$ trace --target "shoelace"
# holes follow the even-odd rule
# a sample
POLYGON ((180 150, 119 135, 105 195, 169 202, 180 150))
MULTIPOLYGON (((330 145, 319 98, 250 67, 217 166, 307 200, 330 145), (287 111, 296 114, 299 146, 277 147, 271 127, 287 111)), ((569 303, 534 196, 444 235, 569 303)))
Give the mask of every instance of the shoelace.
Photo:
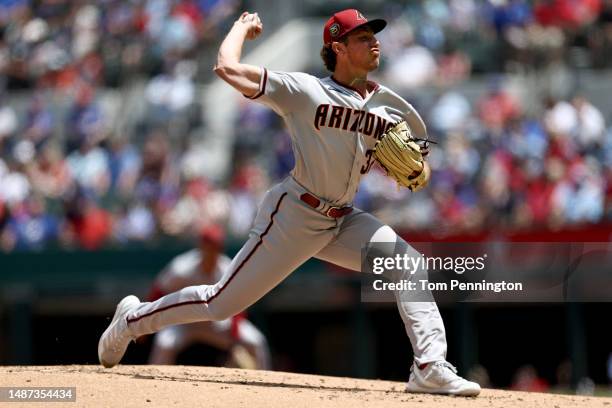
MULTIPOLYGON (((446 361, 433 362, 433 366, 441 368, 440 370, 436 370, 437 374, 445 381, 450 383, 458 378, 457 373, 457 369, 453 365, 446 361)), ((435 371, 431 370, 430 375, 435 371)))
POLYGON ((454 366, 450 363, 446 361, 437 361, 432 364, 435 366, 437 366, 449 368, 453 373, 457 374, 457 370, 455 366, 454 366))
MULTIPOLYGON (((448 368, 456 374, 457 373, 457 369, 450 363, 446 361, 437 361, 433 363, 430 363, 435 366, 439 366, 448 368)), ((410 372, 412 373, 414 370, 414 364, 410 366, 410 372)))

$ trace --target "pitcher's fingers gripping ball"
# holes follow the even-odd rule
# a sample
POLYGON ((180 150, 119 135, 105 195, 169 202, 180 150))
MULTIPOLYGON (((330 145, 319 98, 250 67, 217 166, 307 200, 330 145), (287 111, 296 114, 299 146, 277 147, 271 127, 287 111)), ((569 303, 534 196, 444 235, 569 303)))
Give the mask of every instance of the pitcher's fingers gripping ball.
POLYGON ((245 24, 247 27, 247 32, 246 39, 252 40, 256 38, 260 35, 263 30, 263 25, 257 13, 243 12, 241 16, 238 21, 242 24, 245 24))
MULTIPOLYGON (((385 132, 382 138, 376 145, 374 154, 377 161, 385 170, 388 176, 396 180, 398 186, 402 186, 407 188, 414 192, 418 191, 427 185, 430 178, 431 172, 429 166, 425 163, 422 147, 416 142, 418 141, 413 135, 406 121, 402 120, 385 132)), ((427 149, 426 145, 423 149, 427 149)))

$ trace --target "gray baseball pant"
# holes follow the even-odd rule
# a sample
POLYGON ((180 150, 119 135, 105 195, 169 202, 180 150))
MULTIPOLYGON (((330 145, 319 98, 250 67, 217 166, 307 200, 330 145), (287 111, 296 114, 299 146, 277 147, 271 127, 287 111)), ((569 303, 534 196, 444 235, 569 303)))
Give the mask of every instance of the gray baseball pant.
MULTIPOLYGON (((234 258, 228 270, 221 280, 215 284, 186 287, 152 302, 142 303, 127 316, 129 330, 134 337, 156 332, 167 326, 201 321, 222 320, 235 315, 253 304, 281 282, 293 271, 313 256, 351 270, 361 271, 361 249, 368 242, 395 242, 405 248, 405 252, 418 257, 417 252, 386 225, 370 214, 357 209, 344 217, 333 219, 310 207, 300 199, 300 195, 305 191, 291 176, 266 193, 255 220, 248 240, 234 258)), ((411 293, 395 292, 397 305, 411 343, 416 364, 421 364, 445 359, 447 346, 444 326, 435 301, 408 301, 411 293)), ((393 273, 392 280, 414 279, 407 270, 393 273)), ((419 279, 425 279, 422 274, 427 271, 419 271, 419 279)))

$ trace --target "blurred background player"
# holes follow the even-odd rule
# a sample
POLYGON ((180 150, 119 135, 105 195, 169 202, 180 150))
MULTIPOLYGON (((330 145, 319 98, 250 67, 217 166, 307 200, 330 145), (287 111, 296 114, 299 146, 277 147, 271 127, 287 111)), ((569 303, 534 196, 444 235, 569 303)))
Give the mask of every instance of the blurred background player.
MULTIPOLYGON (((270 354, 265 336, 241 313, 231 318, 219 321, 201 322, 167 327, 155 335, 149 360, 149 364, 175 364, 179 354, 194 344, 206 344, 227 352, 229 356, 226 365, 255 369, 270 369, 270 354)), ((218 226, 214 225, 201 229, 198 238, 198 247, 177 256, 156 277, 148 297, 151 302, 167 294, 188 286, 204 284, 213 284, 220 280, 227 269, 231 261, 222 251, 225 232, 218 226)))

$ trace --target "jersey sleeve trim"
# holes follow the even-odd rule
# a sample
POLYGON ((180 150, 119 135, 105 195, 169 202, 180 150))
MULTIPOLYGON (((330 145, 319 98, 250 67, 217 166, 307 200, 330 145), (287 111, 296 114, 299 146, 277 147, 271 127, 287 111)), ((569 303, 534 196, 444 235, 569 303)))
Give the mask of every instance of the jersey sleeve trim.
POLYGON ((268 76, 267 69, 265 68, 261 68, 263 69, 263 73, 261 79, 260 78, 259 90, 256 94, 252 96, 244 95, 246 97, 253 100, 258 98, 264 94, 265 92, 267 81, 268 76))

